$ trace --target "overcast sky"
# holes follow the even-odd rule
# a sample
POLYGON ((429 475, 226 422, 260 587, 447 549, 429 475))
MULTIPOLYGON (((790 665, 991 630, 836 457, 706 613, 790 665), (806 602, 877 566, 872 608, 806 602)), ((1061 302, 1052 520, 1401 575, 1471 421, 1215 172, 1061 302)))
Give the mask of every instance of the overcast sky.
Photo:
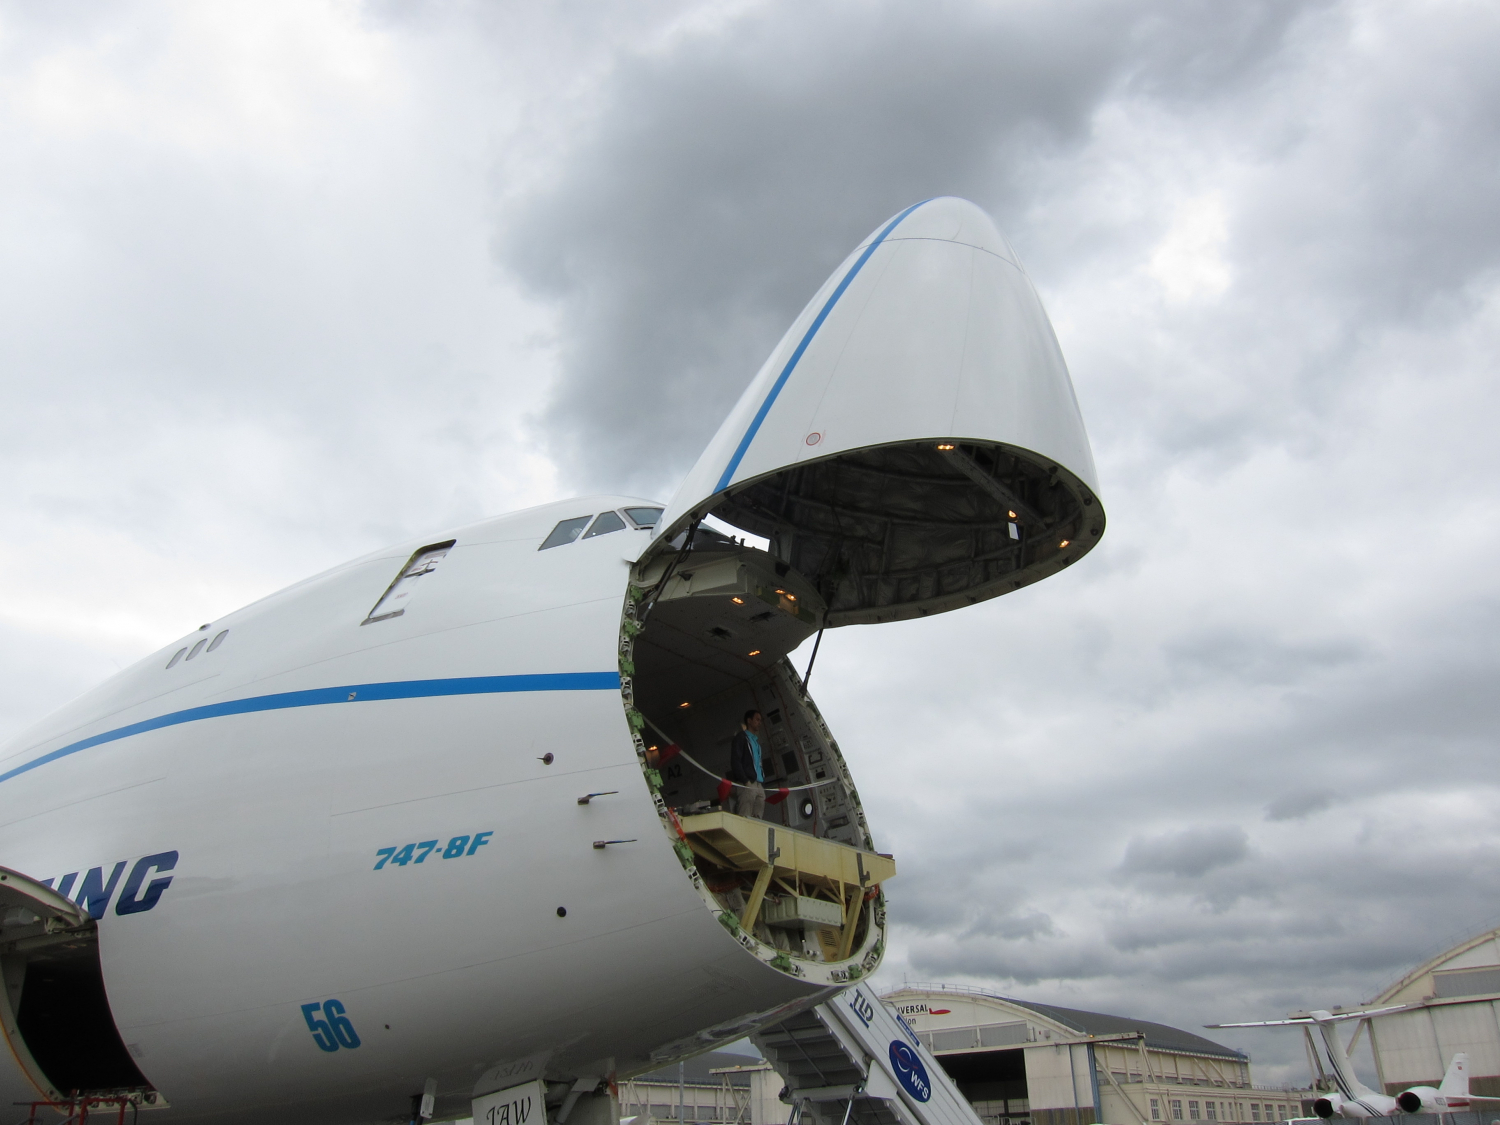
MULTIPOLYGON (((902 865, 889 891, 897 928, 881 979, 968 982, 1022 997, 1194 1025, 1363 1000, 1448 938, 1500 921, 1500 655, 1496 648, 1500 392, 1500 10, 1490 3, 1042 2, 419 3, 415 2, 77 3, 0 3, 0 520, 0 734, 7 736, 173 637, 312 572, 400 538, 578 492, 619 488, 666 498, 797 310, 858 240, 905 205, 935 194, 962 194, 989 210, 1027 264, 1057 327, 1094 445, 1109 531, 1085 563, 1003 599, 920 622, 840 630, 827 636, 812 685, 854 768, 879 841, 902 865)), ((1295 1034, 1215 1033, 1257 1057, 1259 1082, 1305 1078, 1295 1034)))

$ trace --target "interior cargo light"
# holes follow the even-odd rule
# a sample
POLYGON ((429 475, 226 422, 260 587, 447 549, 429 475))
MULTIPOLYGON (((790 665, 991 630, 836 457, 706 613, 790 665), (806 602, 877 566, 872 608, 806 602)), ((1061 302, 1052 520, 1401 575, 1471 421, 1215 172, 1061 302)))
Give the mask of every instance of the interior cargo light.
POLYGON ((753 657, 761 654, 761 650, 753 650, 747 655, 753 657))
POLYGON ((952 451, 957 447, 952 443, 940 443, 935 447, 940 451, 952 451))
POLYGON ((734 604, 743 605, 745 600, 737 596, 735 596, 730 599, 734 604))
POLYGON ((1071 540, 1064 539, 1059 543, 1059 549, 1065 549, 1069 544, 1071 540))
POLYGON ((691 703, 689 701, 685 701, 679 704, 679 709, 685 709, 690 707, 691 703))
POLYGON ((796 595, 788 593, 784 595, 789 601, 797 601, 796 595))
POLYGON ((1016 511, 1008 511, 1008 516, 1012 521, 1018 518, 1016 511))

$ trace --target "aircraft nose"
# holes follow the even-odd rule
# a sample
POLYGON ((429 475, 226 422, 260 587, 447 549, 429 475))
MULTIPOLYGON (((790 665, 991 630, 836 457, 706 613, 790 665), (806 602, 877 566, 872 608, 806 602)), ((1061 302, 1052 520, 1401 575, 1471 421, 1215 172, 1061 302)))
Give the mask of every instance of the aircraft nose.
POLYGON ((1105 529, 1093 459, 1065 361, 1034 286, 989 216, 970 201, 942 196, 913 205, 885 222, 833 272, 777 345, 658 520, 651 550, 664 551, 689 524, 706 513, 772 541, 772 554, 827 587, 825 626, 907 619, 960 608, 1022 588, 1077 561, 1095 545, 1105 529))
MULTIPOLYGON (((945 241, 980 249, 1004 259, 1018 268, 1022 268, 1019 259, 990 216, 974 203, 962 198, 945 196, 927 200, 911 211, 887 237, 885 241, 926 240, 945 241)), ((859 246, 861 250, 878 236, 878 229, 859 246)))

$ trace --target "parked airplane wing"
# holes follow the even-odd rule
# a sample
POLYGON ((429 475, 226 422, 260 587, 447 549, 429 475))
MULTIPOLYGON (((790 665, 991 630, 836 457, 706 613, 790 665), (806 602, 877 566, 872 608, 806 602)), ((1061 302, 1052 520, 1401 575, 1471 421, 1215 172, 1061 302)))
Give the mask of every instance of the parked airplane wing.
POLYGON ((1244 1028, 1282 1026, 1309 1024, 1315 1022, 1308 1018, 1293 1018, 1289 1019, 1262 1021, 1234 1022, 1204 1025, 1207 1029, 1244 1028))
POLYGON ((772 553, 814 582, 828 607, 823 623, 830 626, 901 619, 950 610, 1011 591, 1063 568, 1090 550, 1105 528, 1092 457, 1066 365, 1040 300, 1014 253, 983 211, 962 199, 940 198, 910 207, 883 225, 834 272, 778 344, 668 505, 649 551, 661 553, 691 522, 709 513, 772 542, 772 553))
POLYGON ((1264 1027, 1313 1024, 1347 1021, 1353 1019, 1362 1019, 1372 1016, 1400 1011, 1418 1005, 1396 1005, 1387 1007, 1332 1013, 1325 1011, 1316 1011, 1309 1014, 1277 1020, 1223 1023, 1203 1025, 1209 1029, 1264 1027))

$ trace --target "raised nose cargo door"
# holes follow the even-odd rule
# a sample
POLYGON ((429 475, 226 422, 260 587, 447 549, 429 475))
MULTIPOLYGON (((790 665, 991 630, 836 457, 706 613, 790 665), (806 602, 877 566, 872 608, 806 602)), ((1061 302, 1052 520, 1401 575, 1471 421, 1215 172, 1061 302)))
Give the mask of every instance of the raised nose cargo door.
POLYGON ((1093 460, 1068 372, 1045 311, 1025 271, 988 216, 969 201, 941 197, 907 208, 864 241, 825 283, 774 350, 668 505, 642 563, 675 550, 687 526, 709 514, 771 542, 771 554, 812 583, 827 608, 820 626, 906 619, 949 610, 1010 592, 1065 567, 1092 549, 1105 528, 1093 460))

